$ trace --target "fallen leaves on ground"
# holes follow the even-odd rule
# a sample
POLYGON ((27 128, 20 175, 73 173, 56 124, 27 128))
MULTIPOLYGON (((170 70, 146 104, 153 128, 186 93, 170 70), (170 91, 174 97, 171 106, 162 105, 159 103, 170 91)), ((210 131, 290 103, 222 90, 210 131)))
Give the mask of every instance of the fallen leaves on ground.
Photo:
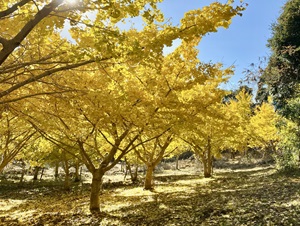
POLYGON ((0 184, 0 205, 0 225, 137 225, 248 225, 298 225, 300 221, 300 181, 298 177, 280 175, 271 167, 218 171, 212 179, 205 179, 195 175, 161 175, 156 177, 156 187, 153 192, 144 191, 142 187, 130 185, 119 186, 105 190, 101 196, 101 214, 91 214, 88 209, 89 201, 89 185, 74 186, 71 193, 63 192, 59 184, 38 183, 34 184, 0 184))

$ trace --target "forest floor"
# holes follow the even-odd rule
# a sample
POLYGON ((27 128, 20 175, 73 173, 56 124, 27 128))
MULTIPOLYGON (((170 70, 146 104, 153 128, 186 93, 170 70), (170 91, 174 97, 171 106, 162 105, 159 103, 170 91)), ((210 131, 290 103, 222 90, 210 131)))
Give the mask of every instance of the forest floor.
POLYGON ((155 191, 144 191, 141 184, 135 185, 124 183, 111 184, 101 193, 101 213, 96 215, 89 212, 89 183, 73 183, 71 192, 62 191, 62 182, 44 181, 16 183, 8 180, 0 181, 0 225, 124 225, 151 225, 155 226, 162 225, 235 225, 239 226, 246 225, 300 225, 300 174, 288 175, 279 174, 272 165, 248 165, 244 167, 229 164, 224 168, 215 170, 213 177, 208 179, 200 176, 193 166, 188 166, 179 171, 171 170, 165 170, 155 176, 155 191))

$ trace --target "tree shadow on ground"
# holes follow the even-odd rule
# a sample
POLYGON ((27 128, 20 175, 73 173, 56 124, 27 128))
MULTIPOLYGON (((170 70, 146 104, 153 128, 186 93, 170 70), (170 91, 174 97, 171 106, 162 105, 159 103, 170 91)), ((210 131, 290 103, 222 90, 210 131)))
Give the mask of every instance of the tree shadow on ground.
POLYGON ((269 167, 235 171, 217 172, 214 178, 203 183, 199 176, 191 175, 186 176, 180 175, 173 175, 167 180, 156 178, 160 183, 153 192, 148 191, 132 186, 122 187, 106 190, 101 197, 102 202, 101 207, 103 211, 99 216, 88 213, 89 192, 85 186, 81 193, 59 193, 54 189, 48 193, 41 192, 25 202, 7 212, 7 217, 0 217, 0 225, 129 225, 226 225, 297 225, 300 220, 300 180, 296 177, 286 177, 278 176, 274 169, 269 167), (17 212, 29 215, 18 221, 17 212))
MULTIPOLYGON (((128 206, 121 208, 115 214, 122 216, 122 225, 297 225, 300 220, 300 205, 299 190, 300 186, 299 181, 293 181, 287 180, 283 182, 280 178, 274 177, 270 169, 260 169, 246 172, 230 172, 231 177, 228 179, 228 173, 221 173, 213 180, 209 182, 208 186, 201 184, 191 185, 192 191, 187 193, 187 190, 180 192, 169 193, 169 194, 154 192, 152 201, 136 202, 136 205, 128 206)), ((124 201, 127 197, 122 197, 124 201)))
POLYGON ((179 175, 173 174, 175 175, 163 175, 155 176, 155 181, 166 182, 173 182, 181 180, 186 180, 197 179, 202 178, 198 175, 184 174, 179 175))

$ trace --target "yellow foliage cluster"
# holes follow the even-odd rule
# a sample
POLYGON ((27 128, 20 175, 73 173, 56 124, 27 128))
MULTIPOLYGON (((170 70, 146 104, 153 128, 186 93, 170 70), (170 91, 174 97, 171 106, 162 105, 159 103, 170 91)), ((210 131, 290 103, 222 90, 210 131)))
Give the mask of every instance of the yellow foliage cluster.
POLYGON ((2 1, 0 5, 0 42, 2 46, 0 50, 0 80, 1 84, 0 97, 0 104, 26 118, 26 122, 48 140, 70 154, 79 157, 92 171, 101 158, 106 165, 114 157, 120 158, 131 150, 147 141, 163 145, 165 139, 174 141, 173 136, 180 136, 184 130, 199 135, 205 134, 222 121, 223 108, 221 101, 226 92, 218 87, 227 80, 232 71, 231 67, 224 70, 220 64, 203 64, 197 58, 198 52, 196 48, 203 36, 208 33, 217 31, 218 27, 228 27, 233 16, 237 15, 243 10, 242 6, 235 7, 231 4, 223 4, 216 2, 204 8, 187 12, 178 27, 166 22, 157 6, 160 0, 146 0, 126 1, 122 0, 96 1, 81 0, 71 5, 65 0, 46 0, 42 2, 10 0, 8 4, 2 1), (145 23, 142 29, 131 28, 123 30, 119 28, 118 22, 137 16, 143 17, 145 23), (163 55, 163 47, 172 45, 175 39, 181 39, 181 44, 171 54, 163 55), (70 39, 63 38, 60 33, 66 31, 66 23, 69 27, 70 39))

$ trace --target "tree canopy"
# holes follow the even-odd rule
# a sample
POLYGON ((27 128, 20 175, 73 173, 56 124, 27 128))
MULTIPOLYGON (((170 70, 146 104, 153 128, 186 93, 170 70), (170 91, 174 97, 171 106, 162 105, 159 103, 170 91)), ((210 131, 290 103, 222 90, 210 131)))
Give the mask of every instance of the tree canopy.
POLYGON ((162 13, 157 9, 158 0, 128 1, 77 1, 72 4, 68 1, 58 0, 39 2, 25 0, 19 1, 11 0, 0 3, 0 29, 1 33, 0 40, 0 80, 1 84, 0 99, 1 104, 11 103, 26 98, 31 98, 42 95, 52 95, 58 92, 70 92, 73 88, 57 83, 53 76, 61 75, 65 71, 70 71, 88 64, 98 64, 93 67, 106 67, 106 65, 118 65, 124 62, 136 63, 141 62, 160 61, 163 47, 172 45, 172 41, 178 38, 187 41, 200 37, 209 32, 216 32, 218 26, 229 27, 231 17, 239 14, 243 9, 242 5, 235 7, 230 4, 223 4, 216 2, 207 7, 187 12, 180 25, 174 26, 164 20, 162 13), (129 18, 138 16, 144 19, 144 26, 138 29, 134 28, 126 30, 120 29, 118 22, 123 21, 129 18), (73 40, 68 40, 61 37, 62 30, 66 30, 66 23, 70 26, 68 30, 73 40))
POLYGON ((300 4, 300 0, 288 0, 284 6, 281 14, 278 19, 277 23, 273 24, 272 28, 273 34, 272 38, 269 41, 268 45, 271 50, 272 54, 270 58, 266 69, 261 79, 261 81, 267 84, 273 97, 278 110, 279 110, 285 115, 289 115, 294 118, 294 112, 293 107, 287 105, 289 99, 299 97, 300 65, 300 10, 299 12, 300 4))

